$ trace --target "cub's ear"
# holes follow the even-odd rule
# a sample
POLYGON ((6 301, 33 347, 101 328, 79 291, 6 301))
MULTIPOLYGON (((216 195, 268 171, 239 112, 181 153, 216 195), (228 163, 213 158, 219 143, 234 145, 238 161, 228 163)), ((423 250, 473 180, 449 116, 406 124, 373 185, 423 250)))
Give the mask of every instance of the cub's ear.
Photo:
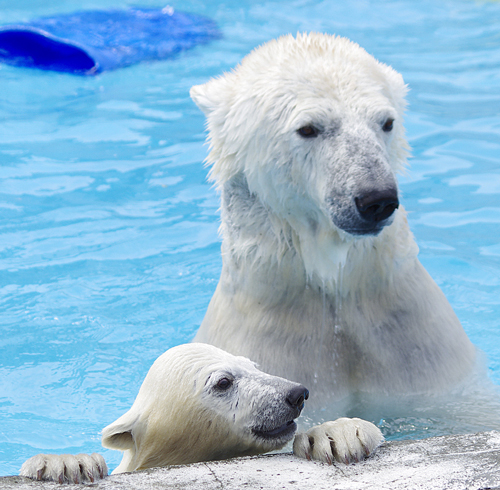
POLYGON ((214 78, 210 80, 205 84, 193 86, 190 91, 190 95, 192 99, 201 110, 207 116, 216 110, 226 105, 229 98, 229 88, 230 84, 228 79, 232 74, 229 73, 220 77, 214 78))
POLYGON ((137 428, 138 416, 131 416, 128 412, 114 422, 103 429, 102 434, 102 445, 107 448, 121 450, 123 451, 132 448, 134 444, 134 435, 133 435, 137 428))

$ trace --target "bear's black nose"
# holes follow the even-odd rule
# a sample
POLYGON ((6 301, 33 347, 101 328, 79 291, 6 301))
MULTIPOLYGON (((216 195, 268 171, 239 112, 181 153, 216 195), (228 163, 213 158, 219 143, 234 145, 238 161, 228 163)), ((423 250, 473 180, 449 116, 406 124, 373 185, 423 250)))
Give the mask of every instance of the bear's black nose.
POLYGON ((355 204, 362 218, 368 222, 377 223, 390 217, 399 206, 399 202, 397 190, 392 188, 384 191, 374 191, 359 197, 355 197, 355 204))
POLYGON ((290 390, 287 395, 286 400, 289 405, 293 408, 297 408, 300 412, 303 409, 305 400, 307 400, 309 396, 309 391, 302 385, 298 385, 290 390))

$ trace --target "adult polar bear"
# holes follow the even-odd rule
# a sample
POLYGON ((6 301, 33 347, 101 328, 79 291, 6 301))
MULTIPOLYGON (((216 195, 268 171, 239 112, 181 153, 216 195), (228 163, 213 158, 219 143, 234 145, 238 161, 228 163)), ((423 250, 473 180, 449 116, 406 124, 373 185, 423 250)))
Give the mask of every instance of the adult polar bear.
POLYGON ((211 343, 235 354, 252 358, 264 371, 322 389, 324 396, 339 398, 358 391, 390 394, 436 392, 449 388, 470 373, 475 361, 475 350, 442 292, 417 259, 418 250, 399 201, 396 175, 405 168, 408 147, 403 128, 406 89, 402 76, 347 39, 319 34, 288 35, 261 46, 246 57, 234 71, 191 89, 192 98, 206 116, 209 133, 211 176, 221 191, 222 247, 223 268, 220 280, 195 341, 211 343))

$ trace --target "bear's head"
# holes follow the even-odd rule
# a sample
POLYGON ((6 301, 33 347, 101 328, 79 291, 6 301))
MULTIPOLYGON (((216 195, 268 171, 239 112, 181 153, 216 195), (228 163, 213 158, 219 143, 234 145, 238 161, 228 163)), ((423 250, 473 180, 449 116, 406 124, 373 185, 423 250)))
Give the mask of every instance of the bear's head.
POLYGON ((223 191, 235 182, 248 187, 249 195, 256 196, 262 208, 273 215, 272 221, 276 236, 286 236, 286 224, 304 242, 302 254, 307 255, 307 237, 313 242, 311 254, 318 241, 336 245, 377 235, 392 222, 399 206, 399 195, 396 174, 404 169, 408 150, 403 123, 406 87, 400 74, 376 60, 358 45, 346 39, 329 35, 310 33, 295 37, 288 35, 269 42, 253 51, 232 71, 191 89, 191 97, 206 115, 211 149, 207 162, 212 165, 211 177, 223 191))
POLYGON ((103 429, 102 446, 129 452, 124 455, 125 467, 119 471, 129 471, 152 467, 220 459, 237 456, 258 454, 281 448, 293 438, 297 427, 294 421, 300 414, 309 393, 303 386, 259 371, 252 362, 243 357, 237 357, 208 344, 192 343, 172 348, 156 360, 147 375, 132 408, 115 422, 103 429))

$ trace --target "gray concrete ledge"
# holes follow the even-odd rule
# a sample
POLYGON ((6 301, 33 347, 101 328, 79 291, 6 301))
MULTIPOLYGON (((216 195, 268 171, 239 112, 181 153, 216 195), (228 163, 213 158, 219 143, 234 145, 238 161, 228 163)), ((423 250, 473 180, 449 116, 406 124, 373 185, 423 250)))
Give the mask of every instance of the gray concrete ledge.
MULTIPOLYGON (((301 460, 290 454, 276 454, 214 462, 147 470, 138 472, 111 476, 89 486, 101 490, 125 490, 178 489, 187 490, 296 489, 311 488, 315 490, 356 490, 360 489, 383 490, 423 489, 428 490, 477 490, 500 489, 500 432, 494 431, 476 434, 439 437, 418 441, 403 441, 386 443, 367 461, 348 466, 337 464, 330 466, 320 463, 301 460)), ((57 483, 37 482, 21 477, 1 477, 0 490, 53 490, 62 488, 57 483)), ((64 485, 65 489, 78 490, 82 485, 64 485)))

